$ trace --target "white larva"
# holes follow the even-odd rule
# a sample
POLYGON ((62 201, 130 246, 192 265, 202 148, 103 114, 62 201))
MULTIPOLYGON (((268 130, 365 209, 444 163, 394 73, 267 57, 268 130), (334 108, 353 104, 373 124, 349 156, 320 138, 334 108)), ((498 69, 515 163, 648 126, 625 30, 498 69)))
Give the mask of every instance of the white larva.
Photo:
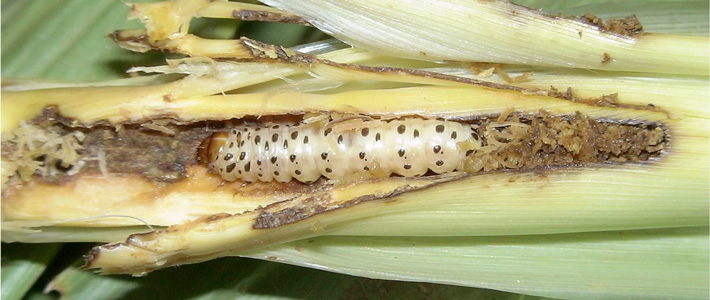
POLYGON ((266 182, 276 181, 287 182, 293 179, 307 183, 316 181, 322 176, 333 180, 356 174, 387 176, 394 174, 409 177, 424 175, 428 170, 440 174, 460 169, 467 152, 478 148, 482 145, 471 125, 449 121, 413 119, 382 121, 378 120, 362 122, 356 126, 344 130, 320 124, 304 124, 292 126, 252 127, 238 127, 212 135, 206 142, 202 159, 225 180, 251 182, 259 181, 266 182))

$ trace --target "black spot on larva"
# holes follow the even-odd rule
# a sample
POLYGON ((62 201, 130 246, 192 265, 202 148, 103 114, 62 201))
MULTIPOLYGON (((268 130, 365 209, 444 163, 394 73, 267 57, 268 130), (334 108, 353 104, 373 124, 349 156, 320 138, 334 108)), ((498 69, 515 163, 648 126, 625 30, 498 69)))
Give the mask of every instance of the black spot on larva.
POLYGON ((325 168, 325 170, 327 173, 331 173, 332 171, 332 169, 330 168, 325 168))
POLYGON ((267 142, 269 141, 265 142, 265 150, 268 151, 269 151, 269 142, 267 142))
POLYGON ((229 165, 226 168, 226 170, 228 173, 233 171, 236 166, 236 163, 233 163, 229 165))
POLYGON ((337 143, 340 144, 343 142, 343 136, 341 135, 340 134, 337 140, 337 143))
POLYGON ((436 145, 433 147, 433 151, 435 154, 440 152, 441 151, 441 147, 440 145, 436 145))
POLYGON ((270 160, 271 163, 274 164, 276 163, 277 159, 277 157, 276 156, 272 156, 270 160))
POLYGON ((364 137, 366 137, 369 133, 369 128, 365 127, 367 128, 363 128, 361 131, 361 135, 364 137))
POLYGON ((364 159, 366 154, 363 150, 362 152, 359 153, 359 157, 360 159, 364 159))
POLYGON ((437 160, 439 161, 436 161, 436 165, 438 166, 442 166, 444 163, 445 162, 441 160, 437 160))
POLYGON ((257 145, 259 144, 261 140, 260 135, 256 135, 254 139, 255 144, 257 145))
POLYGON ((398 151, 398 155, 401 157, 403 157, 405 154, 405 150, 403 149, 399 149, 398 151))
POLYGON ((232 130, 233 135, 234 134, 237 134, 237 131, 236 130, 232 130))
POLYGON ((275 176, 279 176, 280 174, 278 171, 274 171, 273 173, 275 176))
POLYGON ((363 169, 366 171, 369 171, 370 170, 369 167, 365 166, 363 169))
POLYGON ((238 170, 238 174, 242 174, 242 171, 240 170, 238 170))
POLYGON ((436 128, 435 127, 437 133, 441 133, 445 130, 445 126, 443 125, 437 125, 436 128))
POLYGON ((283 147, 283 149, 288 149, 288 140, 284 140, 283 147))
POLYGON ((244 146, 246 141, 242 140, 240 144, 238 145, 241 147, 243 147, 244 146))
POLYGON ((479 139, 479 137, 476 132, 471 132, 471 134, 472 138, 473 138, 477 140, 479 139))
POLYGON ((220 155, 217 155, 216 160, 219 160, 220 159, 220 155))
POLYGON ((297 175, 301 175, 301 171, 299 170, 295 170, 295 174, 297 175))
POLYGON ((413 137, 415 138, 419 138, 420 133, 419 133, 418 129, 415 129, 413 132, 413 137))
POLYGON ((257 132, 261 130, 261 128, 256 128, 255 131, 257 131, 257 132))
POLYGON ((376 142, 377 141, 380 141, 381 140, 381 136, 380 133, 377 133, 375 137, 376 142))
POLYGON ((248 162, 244 167, 244 171, 249 172, 250 170, 251 165, 249 164, 252 162, 248 162))
POLYGON ((332 131, 332 128, 327 128, 324 132, 324 136, 325 136, 329 135, 332 131))
POLYGON ((272 135, 272 142, 274 142, 274 143, 278 141, 279 135, 275 133, 275 134, 272 135))
POLYGON ((234 142, 230 142, 229 147, 229 148, 233 148, 234 146, 234 142))
POLYGON ((295 140, 298 136, 298 131, 293 131, 295 132, 292 132, 290 136, 292 140, 295 140))
POLYGON ((289 158, 291 162, 294 162, 296 158, 296 155, 295 154, 291 154, 289 158))
POLYGON ((219 168, 220 172, 223 172, 225 170, 223 168, 219 168))
POLYGON ((264 175, 260 173, 256 174, 260 177, 261 177, 264 175))
POLYGON ((474 150, 468 150, 467 152, 466 150, 465 156, 468 156, 475 152, 474 150))
POLYGON ((271 128, 276 129, 280 128, 279 127, 279 125, 275 125, 271 128))
POLYGON ((231 153, 227 153, 226 155, 225 153, 224 160, 227 161, 233 158, 233 155, 231 153))
POLYGON ((241 152, 240 155, 239 160, 244 160, 246 156, 246 152, 241 152))
POLYGON ((262 161, 261 160, 257 160, 257 165, 260 166, 262 165, 262 161))
POLYGON ((451 134, 451 139, 456 139, 457 137, 457 132, 455 131, 454 130, 451 134))
POLYGON ((412 166, 410 164, 406 164, 402 167, 405 167, 403 168, 407 170, 411 169, 412 166))
POLYGON ((406 126, 404 125, 400 125, 397 127, 397 131, 399 134, 403 134, 406 130, 406 126))
POLYGON ((236 140, 238 143, 241 142, 242 138, 242 134, 243 133, 239 132, 236 137, 236 140))
POLYGON ((322 160, 326 160, 328 156, 328 153, 327 152, 323 152, 321 155, 322 160))
POLYGON ((309 143, 309 139, 308 136, 305 136, 303 140, 304 145, 305 144, 308 144, 309 143))

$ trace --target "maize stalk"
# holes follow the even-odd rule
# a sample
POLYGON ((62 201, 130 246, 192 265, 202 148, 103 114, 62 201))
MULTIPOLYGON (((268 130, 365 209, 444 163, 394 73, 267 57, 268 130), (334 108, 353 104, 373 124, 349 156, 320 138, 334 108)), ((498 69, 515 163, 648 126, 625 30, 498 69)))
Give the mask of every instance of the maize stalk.
MULTIPOLYGON (((570 115, 577 112, 594 119, 621 122, 663 124, 672 139, 661 156, 647 162, 615 165, 606 164, 556 169, 541 174, 530 172, 495 172, 471 175, 462 173, 416 178, 383 178, 328 182, 308 188, 290 184, 269 192, 273 185, 220 184, 221 179, 200 165, 186 167, 187 177, 175 183, 154 183, 137 174, 78 174, 63 185, 31 181, 3 194, 3 240, 31 241, 38 236, 21 228, 46 226, 95 227, 124 227, 129 231, 142 222, 159 226, 179 225, 147 234, 131 236, 126 242, 96 248, 88 260, 88 267, 100 267, 102 271, 139 274, 169 265, 195 262, 226 255, 274 256, 255 254, 265 247, 322 235, 409 236, 478 236, 557 233, 707 225, 707 163, 707 139, 707 77, 681 79, 632 77, 610 73, 605 77, 552 74, 543 78, 573 87, 572 94, 561 95, 547 88, 546 80, 516 83, 483 81, 457 64, 447 65, 445 72, 432 71, 431 64, 399 59, 404 68, 367 68, 368 61, 398 61, 360 50, 348 49, 312 56, 246 39, 235 42, 205 40, 187 34, 187 22, 195 15, 222 17, 228 15, 211 5, 176 1, 135 7, 134 13, 145 13, 147 31, 119 31, 112 36, 124 46, 137 50, 160 49, 198 57, 172 62, 165 67, 137 69, 170 73, 179 71, 191 75, 181 80, 160 85, 51 89, 3 93, 3 132, 15 131, 22 120, 33 120, 46 107, 56 105, 55 112, 73 126, 144 127, 158 131, 173 123, 185 124, 247 117, 353 115, 390 119, 411 116, 460 120, 509 114, 532 115, 542 110, 553 115, 570 115), (389 82, 397 89, 385 90, 352 86, 351 82, 363 80, 389 82), (329 93, 293 92, 288 89, 311 88, 309 82, 329 93), (272 216, 302 210, 307 211, 296 218, 280 218, 272 216), (267 83, 284 75, 297 84, 267 83), (93 191, 114 191, 97 200, 93 191), (607 102, 602 95, 617 93, 617 100, 607 102), (238 89, 265 83, 244 94, 238 89), (627 84, 622 86, 607 84, 623 78, 627 84), (656 93, 638 92, 652 84, 656 93), (512 214, 517 217, 515 225, 505 224, 512 214), (471 217, 471 212, 486 211, 482 217, 471 217), (97 201, 93 206, 77 205, 88 200, 97 201), (365 103, 364 99, 387 99, 365 103), (665 206, 670 198, 675 206, 665 206), (219 95, 232 89, 238 92, 219 95)), ((98 237, 70 237, 71 240, 90 240, 98 237)), ((470 282, 451 282, 464 285, 476 285, 470 282)), ((3 174, 7 164, 3 157, 3 174)), ((535 294, 529 290, 515 290, 535 294)))

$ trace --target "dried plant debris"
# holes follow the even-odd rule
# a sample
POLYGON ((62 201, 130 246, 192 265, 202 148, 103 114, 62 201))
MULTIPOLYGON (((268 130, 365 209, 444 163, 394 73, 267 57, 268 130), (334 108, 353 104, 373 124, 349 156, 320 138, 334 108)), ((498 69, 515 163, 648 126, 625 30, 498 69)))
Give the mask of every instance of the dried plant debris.
POLYGON ((623 18, 604 20, 590 13, 587 13, 578 19, 584 22, 596 26, 600 32, 606 32, 624 36, 634 36, 643 33, 643 27, 638 18, 634 15, 623 18))
MULTIPOLYGON (((18 179, 60 183, 70 180, 77 173, 137 173, 151 181, 169 183, 178 181, 185 177, 186 167, 203 163, 217 175, 226 176, 225 170, 217 171, 216 166, 228 166, 227 160, 238 160, 243 171, 254 175, 251 181, 257 181, 256 172, 273 162, 283 164, 283 169, 297 179, 302 177, 301 169, 315 172, 306 183, 317 183, 320 175, 333 179, 360 179, 389 177, 393 172, 407 177, 432 176, 457 170, 472 174, 483 171, 547 168, 603 163, 621 163, 645 161, 660 155, 670 139, 663 124, 612 120, 596 120, 579 113, 562 116, 552 115, 542 110, 535 114, 506 111, 498 115, 473 117, 464 121, 439 121, 413 116, 398 120, 377 120, 375 116, 345 116, 324 114, 318 121, 295 115, 206 122, 183 125, 174 124, 166 120, 112 127, 100 125, 89 128, 68 127, 54 111, 48 108, 42 116, 18 128, 2 144, 2 158, 13 166, 18 179), (218 152, 205 148, 218 136, 223 146, 236 143, 242 154, 227 153, 224 158, 214 155, 206 159, 205 151, 218 152), (336 166, 327 164, 326 158, 351 153, 364 159, 343 160, 337 167, 341 169, 354 164, 351 172, 334 172, 336 166), (224 132, 236 132, 236 128, 245 135, 238 141, 226 141, 224 132), (384 173, 378 166, 401 159, 402 165, 384 173), (376 157, 364 153, 366 148, 386 147, 376 157), (272 145, 270 151, 268 141, 280 139, 279 145, 291 142, 290 148, 272 145), (379 134, 376 126, 392 127, 391 132, 379 134), (443 166, 440 150, 449 152, 446 157, 449 167, 443 166), (420 172, 410 173, 414 165, 425 168, 420 172), (288 156, 290 152, 306 153, 304 157, 288 156), (279 135, 272 130, 291 130, 279 135), (382 137, 398 140, 383 142, 382 137), (323 170, 318 170, 315 165, 323 165, 323 170)), ((269 182, 265 177, 257 177, 260 181, 269 182)), ((225 180, 233 181, 237 177, 232 176, 225 180)))
POLYGON ((262 11, 242 9, 243 10, 233 10, 232 15, 234 18, 239 19, 246 21, 259 21, 274 22, 296 24, 307 26, 311 26, 310 25, 307 20, 300 17, 289 14, 269 11, 262 11))
POLYGON ((597 98, 582 98, 577 96, 571 86, 564 90, 564 92, 553 86, 552 85, 545 95, 552 97, 569 100, 574 102, 581 103, 592 106, 605 107, 634 108, 632 109, 658 111, 668 113, 652 104, 644 105, 638 105, 622 103, 619 101, 617 93, 607 94, 597 98))

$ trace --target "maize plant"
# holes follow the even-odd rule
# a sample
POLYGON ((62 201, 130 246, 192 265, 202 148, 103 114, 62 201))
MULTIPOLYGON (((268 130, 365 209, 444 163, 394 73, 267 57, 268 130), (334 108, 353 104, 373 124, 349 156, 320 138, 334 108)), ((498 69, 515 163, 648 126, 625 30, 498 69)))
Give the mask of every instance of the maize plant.
MULTIPOLYGON (((23 243, 100 242, 85 253, 83 262, 66 268, 42 288, 70 297, 144 297, 164 274, 180 273, 184 282, 244 276, 246 270, 268 265, 245 259, 227 258, 221 266, 207 261, 228 256, 255 258, 369 278, 453 285, 556 298, 708 298, 709 124, 707 1, 645 1, 643 5, 614 1, 466 1, 356 0, 300 1, 264 0, 262 4, 223 1, 175 0, 128 4, 130 18, 142 21, 142 27, 113 29, 107 36, 134 58, 167 56, 161 63, 136 63, 127 70, 131 78, 78 84, 14 79, 26 69, 18 63, 35 58, 11 48, 23 36, 3 30, 2 151, 2 241, 23 243), (300 32, 323 32, 335 38, 289 47, 253 36, 233 36, 232 25, 252 21, 284 23, 300 32), (227 35, 203 36, 196 24, 210 20, 227 35), (571 12, 553 15, 524 5, 571 12), (113 292, 92 291, 92 284, 110 286, 113 292), (114 274, 143 276, 129 280, 114 274), (606 19, 587 12, 596 8, 606 19)), ((387 286, 323 293, 314 282, 294 274, 273 279, 299 288, 291 297, 507 297, 507 293, 421 283, 416 292, 389 294, 387 286)), ((24 254, 40 266, 5 263, 24 277, 3 270, 3 296, 20 299, 27 292, 60 247, 55 244, 24 254)), ((22 3, 3 1, 3 15, 23 10, 22 3)), ((97 5, 74 1, 62 12, 71 16, 83 6, 97 5)), ((231 297, 249 294, 230 280, 231 297)), ((299 275, 316 272, 270 264, 299 275)), ((53 72, 76 72, 80 64, 53 72)), ((39 56, 28 72, 43 66, 39 56)), ((221 287, 205 286, 212 293, 221 287)))

